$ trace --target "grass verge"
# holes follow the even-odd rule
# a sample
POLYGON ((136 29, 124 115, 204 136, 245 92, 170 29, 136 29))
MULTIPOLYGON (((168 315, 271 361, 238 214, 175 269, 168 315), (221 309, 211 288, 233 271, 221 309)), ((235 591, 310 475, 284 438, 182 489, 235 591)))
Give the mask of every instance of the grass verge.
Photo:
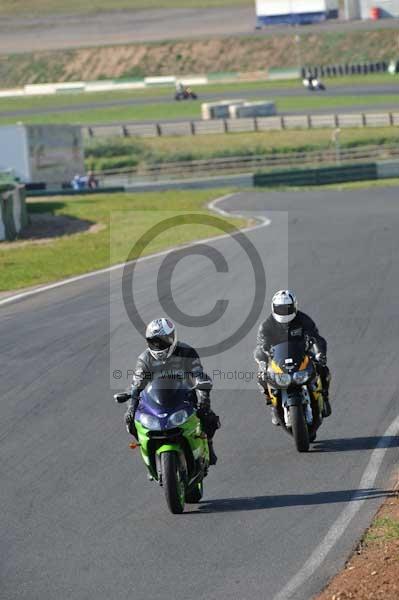
MULTIPOLYGON (((105 225, 103 229, 95 233, 84 233, 61 237, 42 244, 35 242, 0 243, 0 291, 12 290, 54 281, 102 268, 125 261, 136 241, 155 224, 168 217, 187 213, 188 217, 191 211, 215 215, 204 208, 205 204, 213 199, 222 195, 225 191, 206 190, 208 191, 174 191, 158 193, 97 195, 89 196, 57 197, 46 200, 29 201, 28 206, 29 213, 42 213, 67 216, 105 225), (109 236, 112 222, 112 237, 109 236)), ((156 238, 144 251, 148 254, 197 239, 203 239, 220 234, 211 226, 189 224, 171 229, 156 238)), ((225 219, 237 227, 247 223, 238 219, 225 219)))
MULTIPOLYGON (((170 102, 138 105, 101 107, 93 105, 81 106, 75 110, 64 112, 51 112, 51 107, 45 114, 33 115, 26 114, 18 117, 7 115, 7 111, 0 115, 0 124, 9 124, 18 121, 28 124, 63 124, 67 123, 76 124, 116 123, 134 121, 159 121, 173 119, 201 119, 201 101, 199 101, 174 103, 170 102)), ((380 95, 327 96, 310 96, 284 97, 273 94, 273 98, 279 112, 293 111, 304 112, 311 110, 330 110, 333 114, 337 108, 352 108, 360 105, 369 107, 373 109, 382 106, 398 106, 398 99, 397 95, 388 94, 380 95)), ((266 99, 259 96, 250 100, 256 101, 266 99)))
POLYGON ((386 516, 384 517, 376 518, 374 522, 372 527, 367 531, 362 541, 366 544, 371 544, 375 542, 382 542, 392 540, 399 540, 399 521, 390 517, 386 516))
MULTIPOLYGON (((151 88, 132 90, 119 90, 104 92, 67 93, 45 96, 33 96, 9 98, 0 98, 0 113, 30 110, 42 110, 87 105, 91 107, 95 104, 108 103, 123 101, 158 98, 170 99, 174 94, 174 86, 156 86, 151 88)), ((222 94, 231 92, 239 94, 243 92, 257 92, 261 95, 276 89, 296 89, 301 92, 303 88, 299 80, 256 81, 248 82, 239 81, 231 83, 210 84, 196 85, 195 89, 199 95, 222 94)), ((348 86, 355 88, 361 86, 391 85, 399 82, 399 76, 394 77, 388 74, 374 74, 374 75, 331 78, 327 80, 327 87, 335 89, 348 86)))

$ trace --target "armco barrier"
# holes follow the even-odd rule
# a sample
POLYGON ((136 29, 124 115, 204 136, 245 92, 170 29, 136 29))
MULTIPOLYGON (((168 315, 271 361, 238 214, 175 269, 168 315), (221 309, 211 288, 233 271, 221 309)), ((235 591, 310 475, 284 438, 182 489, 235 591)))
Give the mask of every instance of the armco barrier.
POLYGON ((169 123, 164 123, 162 126, 162 136, 188 136, 192 134, 191 127, 191 122, 171 122, 169 123))
POLYGON ((25 187, 16 184, 6 185, 0 185, 0 241, 6 240, 10 241, 15 239, 21 231, 28 223, 28 218, 25 199, 25 187))
POLYGON ((342 128, 351 128, 362 127, 366 124, 365 119, 363 114, 348 113, 346 114, 338 114, 338 126, 342 128))
POLYGON ((195 134, 199 135, 206 134, 212 134, 225 133, 226 131, 224 121, 218 119, 216 120, 210 120, 200 121, 195 123, 195 134))
POLYGON ((265 117, 257 118, 256 121, 257 125, 256 129, 259 131, 276 130, 281 130, 283 125, 283 119, 279 116, 274 117, 265 117))
POLYGON ((366 113, 364 116, 365 122, 365 126, 370 127, 387 127, 391 126, 393 122, 393 116, 389 113, 366 113))
POLYGON ((123 126, 123 135, 126 137, 132 136, 145 137, 154 137, 158 136, 157 127, 156 123, 150 124, 141 124, 128 124, 123 126))
POLYGON ((306 129, 310 127, 310 117, 307 115, 290 115, 288 116, 284 116, 282 122, 282 127, 288 129, 299 129, 304 128, 306 129))
POLYGON ((319 115, 311 115, 310 118, 311 119, 310 124, 312 128, 333 128, 337 126, 336 118, 335 115, 325 115, 321 114, 319 115))
POLYGON ((306 115, 282 115, 266 117, 227 119, 215 119, 199 121, 156 122, 145 124, 130 122, 131 123, 91 125, 82 127, 83 134, 89 137, 126 137, 130 136, 149 137, 181 135, 192 135, 210 133, 218 133, 262 131, 278 129, 342 128, 379 127, 399 126, 399 113, 347 113, 306 115))
POLYGON ((374 162, 360 165, 350 165, 309 169, 304 169, 281 171, 276 171, 269 173, 260 173, 254 175, 254 187, 263 187, 279 185, 296 185, 300 186, 307 185, 319 185, 351 181, 368 180, 377 179, 377 166, 374 162))
POLYGON ((294 169, 298 170, 326 167, 375 163, 379 161, 393 161, 399 159, 399 147, 395 145, 368 145, 357 148, 343 148, 339 149, 332 147, 316 150, 296 152, 270 153, 257 155, 235 156, 182 161, 171 161, 156 163, 146 163, 121 169, 113 169, 95 173, 101 185, 114 185, 133 184, 137 182, 148 182, 197 177, 246 173, 273 173, 277 171, 294 169))
MULTIPOLYGON (((140 192, 160 191, 170 189, 198 189, 230 187, 276 186, 281 185, 288 186, 319 185, 360 180, 378 179, 386 177, 399 176, 399 161, 391 161, 389 162, 371 163, 359 166, 355 165, 350 165, 346 167, 335 167, 305 170, 304 169, 296 170, 273 171, 269 173, 257 174, 250 173, 236 174, 229 174, 214 176, 204 175, 187 179, 181 178, 178 173, 175 177, 157 180, 151 179, 147 181, 141 180, 135 181, 123 176, 119 179, 120 187, 101 188, 94 193, 109 193, 113 191, 140 192)), ((49 190, 45 192, 28 193, 31 195, 40 195, 53 196, 62 194, 67 195, 83 194, 79 192, 60 190, 49 190)))
POLYGON ((253 132, 255 129, 256 123, 255 119, 251 118, 241 118, 239 119, 230 119, 226 120, 226 132, 253 132))

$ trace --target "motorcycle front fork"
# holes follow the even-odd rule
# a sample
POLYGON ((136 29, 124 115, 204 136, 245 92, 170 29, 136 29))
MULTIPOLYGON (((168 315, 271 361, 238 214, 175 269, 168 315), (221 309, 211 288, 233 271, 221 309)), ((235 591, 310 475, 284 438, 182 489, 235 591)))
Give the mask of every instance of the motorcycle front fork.
MULTIPOLYGON (((302 386, 302 391, 303 397, 305 401, 303 405, 305 410, 305 418, 308 425, 313 425, 313 415, 311 405, 311 401, 310 396, 308 390, 306 386, 302 386)), ((286 427, 291 427, 291 420, 289 408, 286 404, 283 405, 284 415, 284 419, 286 427)))

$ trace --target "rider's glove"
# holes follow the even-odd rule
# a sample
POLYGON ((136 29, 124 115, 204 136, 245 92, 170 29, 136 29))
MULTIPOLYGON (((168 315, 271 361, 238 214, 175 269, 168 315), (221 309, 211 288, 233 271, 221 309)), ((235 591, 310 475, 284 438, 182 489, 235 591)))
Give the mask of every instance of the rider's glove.
POLYGON ((138 439, 138 437, 136 428, 135 423, 135 411, 134 409, 131 405, 124 416, 127 431, 138 439))
POLYGON ((327 358, 325 354, 321 352, 320 352, 316 354, 315 359, 321 366, 326 366, 327 362, 327 358))
POLYGON ((132 406, 130 406, 124 416, 125 422, 128 426, 132 424, 134 424, 135 416, 135 412, 132 406))

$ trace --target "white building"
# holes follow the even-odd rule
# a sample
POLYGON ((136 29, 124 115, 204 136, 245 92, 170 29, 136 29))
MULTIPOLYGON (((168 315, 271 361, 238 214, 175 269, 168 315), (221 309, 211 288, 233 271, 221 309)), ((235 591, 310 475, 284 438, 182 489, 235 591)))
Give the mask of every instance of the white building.
POLYGON ((302 24, 319 22, 324 21, 329 18, 338 18, 338 0, 256 0, 256 24, 257 28, 263 27, 261 26, 285 23, 290 24, 302 24))
POLYGON ((62 125, 28 125, 18 124, 0 126, 0 170, 11 171, 22 183, 30 183, 41 182, 59 184, 70 181, 76 173, 84 174, 84 155, 81 131, 80 126, 62 125))

